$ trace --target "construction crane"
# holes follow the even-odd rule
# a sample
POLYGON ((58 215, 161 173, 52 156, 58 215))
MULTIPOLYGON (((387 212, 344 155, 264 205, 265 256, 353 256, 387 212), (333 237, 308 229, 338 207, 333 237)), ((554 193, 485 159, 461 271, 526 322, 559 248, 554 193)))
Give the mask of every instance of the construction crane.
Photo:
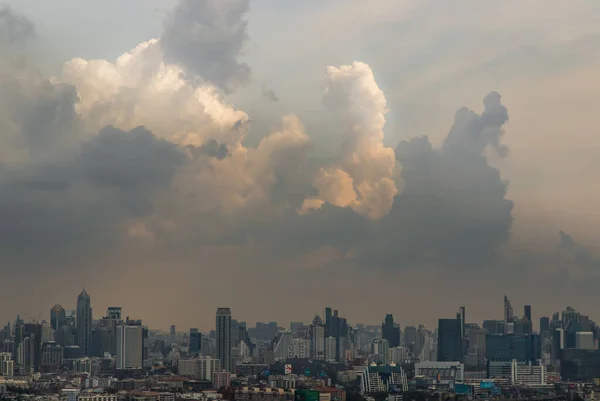
POLYGON ((40 323, 41 315, 41 311, 38 315, 37 319, 35 319, 28 315, 29 314, 23 314, 31 320, 31 323, 35 324, 39 324, 40 323))

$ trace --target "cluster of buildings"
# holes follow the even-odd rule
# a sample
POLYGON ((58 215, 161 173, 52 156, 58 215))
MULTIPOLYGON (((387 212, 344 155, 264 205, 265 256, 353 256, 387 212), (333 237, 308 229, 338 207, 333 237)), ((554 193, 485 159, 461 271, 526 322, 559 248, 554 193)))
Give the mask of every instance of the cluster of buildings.
POLYGON ((458 394, 494 394, 526 388, 548 393, 564 382, 593 382, 600 379, 599 327, 592 320, 569 307, 563 312, 539 319, 539 327, 533 327, 530 305, 524 305, 522 317, 517 317, 508 298, 504 298, 502 319, 485 320, 480 324, 466 321, 466 307, 461 307, 455 317, 439 319, 437 328, 430 330, 421 325, 401 327, 390 313, 385 316, 381 325, 351 324, 338 311, 328 307, 310 323, 291 322, 289 327, 282 327, 275 322, 257 323, 252 327, 233 318, 230 308, 217 308, 214 331, 202 332, 196 327, 179 332, 173 324, 168 332, 151 330, 140 321, 124 317, 120 307, 109 307, 101 318, 93 319, 91 297, 83 290, 77 298, 76 309, 68 311, 58 304, 51 308, 49 321, 29 318, 29 323, 18 317, 0 331, 0 389, 5 392, 19 388, 45 392, 74 401, 171 401, 171 397, 194 399, 286 400, 345 401, 347 390, 367 398, 371 395, 384 393, 397 398, 408 391, 451 392, 458 394))

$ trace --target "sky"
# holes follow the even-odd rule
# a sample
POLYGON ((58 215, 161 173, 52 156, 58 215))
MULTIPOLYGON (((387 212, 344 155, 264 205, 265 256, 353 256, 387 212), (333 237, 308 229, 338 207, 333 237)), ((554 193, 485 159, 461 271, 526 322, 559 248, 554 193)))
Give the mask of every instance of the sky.
POLYGON ((110 306, 122 306, 125 314, 156 328, 213 328, 216 308, 230 307, 239 321, 309 321, 329 305, 353 322, 379 323, 390 312, 402 326, 422 323, 433 328, 438 318, 452 316, 465 304, 469 322, 501 317, 504 293, 520 316, 523 304, 532 304, 534 318, 572 306, 595 319, 596 293, 600 280, 600 137, 600 4, 596 0, 544 1, 341 0, 289 2, 274 0, 174 0, 88 1, 2 0, 0 10, 0 321, 13 320, 17 313, 46 318, 55 303, 72 310, 82 286, 90 294, 96 319, 110 306))

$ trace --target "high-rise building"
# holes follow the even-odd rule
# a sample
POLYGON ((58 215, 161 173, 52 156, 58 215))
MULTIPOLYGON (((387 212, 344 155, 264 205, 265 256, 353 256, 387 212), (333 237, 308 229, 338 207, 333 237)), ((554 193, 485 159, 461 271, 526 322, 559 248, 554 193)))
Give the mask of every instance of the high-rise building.
POLYGON ((532 305, 524 305, 524 317, 526 317, 530 322, 532 321, 531 306, 532 305))
POLYGON ((466 336, 465 330, 466 314, 466 310, 465 306, 461 306, 459 309, 459 312, 458 317, 460 318, 461 322, 461 337, 464 339, 466 336))
POLYGON ((236 367, 231 367, 231 350, 232 346, 231 325, 231 312, 230 308, 217 308, 216 319, 217 358, 221 361, 221 365, 224 370, 229 372, 236 367))
POLYGON ((372 344, 372 350, 371 350, 375 362, 383 364, 387 364, 389 361, 389 342, 385 339, 375 339, 372 344))
POLYGON ((90 355, 91 347, 92 321, 92 315, 91 300, 84 288, 79 295, 77 301, 76 317, 77 337, 77 344, 81 349, 82 355, 86 356, 90 355))
POLYGON ((107 310, 106 314, 106 318, 109 319, 118 321, 122 319, 122 308, 120 307, 108 307, 107 310))
POLYGON ((315 360, 325 360, 325 328, 316 322, 311 326, 311 358, 315 360))
POLYGON ((60 327, 66 324, 66 311, 62 306, 57 304, 50 311, 50 325, 52 329, 56 332, 60 329, 60 327))
MULTIPOLYGON (((331 329, 332 321, 332 309, 331 307, 327 307, 326 306, 324 316, 325 314, 325 323, 324 327, 325 333, 325 338, 333 337, 332 336, 332 327, 331 329)), ((326 357, 331 352, 327 349, 328 343, 329 342, 325 341, 325 347, 326 347, 325 351, 326 357)), ((332 350, 334 356, 335 354, 335 350, 336 349, 332 350)))
POLYGON ((437 355, 438 361, 449 362, 462 362, 463 358, 463 347, 461 333, 461 319, 439 319, 438 326, 438 350, 437 355))
POLYGON ((63 349, 60 345, 53 341, 42 344, 41 368, 42 372, 52 372, 56 371, 62 367, 63 363, 63 349))
POLYGON ((400 327, 395 324, 392 314, 387 314, 383 323, 382 324, 382 338, 387 340, 391 348, 394 348, 400 346, 400 327))
POLYGON ((31 372, 39 372, 41 359, 41 324, 31 323, 24 324, 20 322, 21 323, 15 324, 15 342, 17 355, 16 361, 21 367, 21 369, 24 374, 28 374, 31 372))
POLYGON ((143 368, 144 348, 144 331, 140 320, 134 321, 128 319, 125 323, 121 324, 117 327, 116 367, 119 370, 139 370, 143 368))
POLYGON ((508 299, 506 295, 504 297, 504 319, 505 323, 507 323, 512 322, 513 318, 513 309, 510 300, 508 299))
POLYGON ((335 361, 336 356, 335 352, 336 344, 336 340, 335 338, 330 336, 325 339, 325 359, 330 362, 335 361))
POLYGON ((272 344, 274 355, 275 360, 284 360, 288 358, 288 354, 289 348, 292 344, 293 336, 292 332, 288 330, 281 330, 277 335, 273 341, 272 344))
POLYGON ((542 316, 544 317, 540 317, 540 324, 539 329, 540 333, 546 333, 550 331, 550 318, 546 316, 542 316))
POLYGON ((533 336, 527 335, 505 334, 507 335, 487 335, 486 340, 486 360, 514 360, 525 362, 534 360, 534 347, 533 336))
POLYGON ((0 352, 0 376, 5 376, 10 377, 14 376, 14 362, 12 359, 12 354, 7 352, 0 352))
MULTIPOLYGON (((340 361, 346 350, 348 342, 346 341, 348 334, 348 327, 347 320, 339 315, 338 310, 334 310, 333 314, 330 318, 329 323, 329 329, 325 327, 326 335, 335 338, 335 348, 333 351, 336 361, 340 361), (329 335, 327 333, 329 331, 329 335)), ((326 319, 328 314, 329 307, 326 311, 326 319)), ((330 352, 326 349, 326 355, 330 352)), ((326 347, 327 349, 328 344, 326 341, 326 347)))
POLYGON ((200 350, 201 344, 201 334, 197 328, 192 328, 190 329, 189 340, 189 347, 188 351, 189 355, 191 355, 198 354, 200 350))
POLYGON ((288 345, 287 359, 308 359, 310 356, 310 342, 308 339, 300 338, 294 338, 291 342, 289 346, 288 345))

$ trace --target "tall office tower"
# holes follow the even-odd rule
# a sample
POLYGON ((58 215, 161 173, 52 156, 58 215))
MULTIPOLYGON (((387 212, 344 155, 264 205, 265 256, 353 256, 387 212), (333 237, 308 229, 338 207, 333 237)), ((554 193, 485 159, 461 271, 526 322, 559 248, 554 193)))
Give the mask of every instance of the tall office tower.
POLYGON ((254 356, 255 344, 251 341, 245 322, 242 324, 241 322, 238 328, 238 335, 240 348, 244 348, 248 352, 248 356, 254 356))
MULTIPOLYGON (((348 329, 347 320, 339 315, 338 310, 334 310, 333 314, 330 318, 329 330, 325 328, 326 335, 327 337, 327 331, 329 331, 329 337, 333 337, 335 340, 335 349, 332 351, 335 356, 335 361, 340 361, 345 352, 345 339, 348 334, 348 329)), ((326 348, 325 353, 329 355, 329 350, 326 350, 329 344, 326 340, 326 348)), ((326 317, 328 316, 328 312, 326 308, 326 317)))
POLYGON ((139 370, 143 368, 144 346, 144 332, 141 320, 132 321, 128 319, 125 323, 121 324, 117 328, 116 364, 117 370, 139 370))
POLYGON ((525 317, 531 322, 532 322, 531 307, 531 305, 524 305, 524 317, 525 317))
POLYGON ((504 319, 505 323, 512 322, 513 318, 513 309, 509 300, 505 294, 504 299, 504 319))
POLYGON ((461 332, 461 323, 460 319, 439 319, 438 328, 438 351, 437 355, 438 361, 451 362, 463 362, 463 356, 461 332))
POLYGON ((86 356, 90 355, 91 347, 92 317, 92 310, 90 297, 84 289, 79 295, 77 301, 76 317, 77 337, 77 344, 81 348, 82 355, 86 356))
POLYGON ((325 331, 324 326, 318 324, 318 321, 315 320, 311 326, 311 357, 313 360, 317 360, 321 361, 325 360, 325 331))
POLYGON ((236 319, 232 319, 231 322, 231 335, 232 347, 237 345, 239 341, 239 323, 236 319))
POLYGON ((540 323, 539 330, 541 334, 543 334, 550 331, 550 318, 546 316, 542 316, 544 317, 540 317, 540 323))
POLYGON ((50 325, 52 329, 56 334, 62 325, 66 324, 66 311, 62 306, 57 304, 50 311, 50 325))
MULTIPOLYGON (((326 307, 325 310, 325 323, 324 328, 325 334, 325 338, 328 338, 333 336, 332 331, 331 324, 332 326, 332 308, 330 307, 326 307)), ((328 351, 327 347, 329 343, 326 340, 325 345, 326 349, 325 350, 325 354, 328 355, 331 351, 335 356, 335 350, 328 351)))
POLYGON ((172 339, 175 337, 176 333, 176 327, 175 325, 171 325, 170 328, 170 335, 172 339))
POLYGON ((201 334, 197 328, 192 328, 190 329, 189 340, 189 347, 188 351, 189 355, 193 355, 199 353, 201 345, 201 334))
POLYGON ((29 324, 19 325, 21 329, 20 332, 21 340, 18 351, 19 356, 18 361, 23 371, 27 374, 32 371, 35 372, 40 372, 41 352, 41 325, 33 323, 27 323, 29 324))
POLYGON ((325 349, 326 353, 325 358, 326 361, 331 362, 335 361, 336 356, 335 353, 336 344, 336 340, 335 338, 330 336, 326 338, 325 343, 325 349))
POLYGON ((390 348, 394 348, 400 346, 400 327, 394 324, 393 314, 387 314, 383 323, 382 324, 382 338, 387 340, 390 348))
POLYGON ((461 336, 463 339, 464 340, 466 336, 465 330, 466 312, 466 308, 463 306, 461 306, 459 310, 459 315, 461 322, 461 336))
POLYGON ((227 371, 232 371, 231 360, 232 337, 231 334, 231 312, 229 308, 217 308, 216 319, 217 356, 221 363, 222 368, 227 371))
POLYGON ((388 357, 389 351, 389 342, 385 339, 375 339, 372 343, 372 347, 371 352, 373 355, 374 360, 378 363, 385 364, 389 363, 388 357))

